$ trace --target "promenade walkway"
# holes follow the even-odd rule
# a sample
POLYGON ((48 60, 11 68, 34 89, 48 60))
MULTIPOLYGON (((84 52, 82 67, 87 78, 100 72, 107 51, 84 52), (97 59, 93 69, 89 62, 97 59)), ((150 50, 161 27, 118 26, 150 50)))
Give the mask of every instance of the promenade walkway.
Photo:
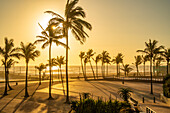
MULTIPOLYGON (((87 81, 74 79, 70 79, 69 85, 70 91, 69 91, 71 99, 72 100, 78 100, 79 98, 79 94, 85 92, 91 93, 93 98, 96 99, 100 97, 105 100, 108 100, 111 94, 112 99, 122 100, 117 93, 118 89, 122 87, 128 87, 132 89, 134 93, 132 95, 133 98, 138 101, 140 106, 145 110, 146 105, 158 113, 168 113, 170 109, 170 105, 168 105, 164 103, 159 100, 159 94, 162 93, 162 84, 158 83, 154 83, 153 86, 154 91, 154 95, 150 95, 150 83, 136 82, 125 81, 123 85, 121 81, 119 81, 93 80, 87 81), (145 103, 141 102, 143 97, 145 98, 145 103), (157 98, 156 99, 156 103, 153 102, 153 97, 157 98)), ((65 100, 65 97, 63 89, 61 82, 57 81, 54 82, 52 88, 52 94, 54 98, 54 100, 47 100, 48 96, 48 81, 44 81, 39 87, 38 82, 29 82, 28 93, 29 91, 30 97, 26 99, 24 99, 24 84, 20 84, 17 86, 13 86, 14 90, 8 91, 9 95, 6 96, 2 98, 0 98, 0 111, 3 112, 10 113, 14 112, 19 113, 25 113, 29 112, 40 113, 52 112, 57 113, 67 113, 70 109, 70 105, 66 104, 64 104, 65 100)), ((0 96, 2 96, 4 88, 2 86, 0 89, 0 96)), ((66 85, 67 84, 64 84, 64 89, 66 85)))

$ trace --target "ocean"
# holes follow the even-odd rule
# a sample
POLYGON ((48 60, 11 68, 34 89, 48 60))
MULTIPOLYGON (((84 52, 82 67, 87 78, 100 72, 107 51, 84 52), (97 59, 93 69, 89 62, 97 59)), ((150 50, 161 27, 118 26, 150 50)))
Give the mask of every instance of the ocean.
MULTIPOLYGON (((82 75, 82 70, 81 66, 69 66, 68 71, 70 77, 80 75, 82 75)), ((11 67, 9 71, 10 71, 11 75, 12 73, 16 74, 19 74, 24 76, 25 74, 25 66, 14 66, 12 67, 11 67)), ((32 76, 36 76, 40 74, 39 73, 37 69, 36 70, 35 66, 29 66, 29 67, 28 71, 29 69, 28 75, 32 76)), ((108 71, 109 75, 111 75, 116 74, 116 65, 108 65, 108 71)), ((86 74, 88 75, 92 75, 92 71, 91 66, 87 65, 89 66, 86 66, 86 74)), ((166 72, 166 66, 161 66, 160 69, 162 74, 165 74, 166 72)), ((150 66, 148 65, 145 66, 145 71, 146 73, 150 71, 150 66)), ((58 74, 58 70, 57 68, 53 68, 53 74, 58 74)), ((139 68, 139 72, 143 72, 143 65, 140 65, 139 68)), ((136 69, 134 65, 129 66, 133 68, 134 69, 130 72, 136 72, 136 69)), ((65 74, 65 66, 62 66, 62 74, 65 74)), ((101 66, 98 66, 98 72, 100 75, 101 71, 101 66)), ((48 75, 49 73, 50 72, 46 69, 42 71, 46 72, 44 73, 48 75)), ((1 66, 0 68, 0 72, 4 71, 4 67, 1 66)), ((96 74, 96 66, 93 65, 93 69, 96 74)), ((107 66, 105 66, 106 71, 107 70, 107 66)), ((123 66, 119 67, 122 68, 122 67, 123 66)), ((124 72, 122 71, 121 71, 122 73, 124 72)))

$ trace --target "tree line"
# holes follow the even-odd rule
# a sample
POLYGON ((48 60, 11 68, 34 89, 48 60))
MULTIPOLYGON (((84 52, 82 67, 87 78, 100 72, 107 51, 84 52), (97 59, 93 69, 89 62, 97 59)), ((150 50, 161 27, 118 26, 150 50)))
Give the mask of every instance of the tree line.
MULTIPOLYGON (((48 25, 48 26, 45 30, 39 23, 39 25, 42 29, 41 36, 37 36, 38 39, 33 43, 26 44, 22 43, 20 48, 12 50, 11 49, 13 46, 13 44, 9 50, 9 47, 6 45, 4 49, 2 47, 0 51, 0 53, 5 54, 4 56, 5 78, 6 82, 4 83, 8 84, 7 65, 7 63, 10 58, 17 57, 18 59, 22 57, 24 57, 26 62, 26 71, 27 69, 26 76, 26 81, 28 81, 27 80, 28 64, 30 60, 35 60, 35 57, 38 57, 40 52, 37 50, 35 50, 36 48, 35 44, 43 42, 42 49, 46 48, 48 45, 49 49, 49 69, 50 73, 49 86, 49 98, 47 99, 53 99, 51 93, 51 67, 52 66, 51 61, 51 48, 53 43, 55 43, 57 46, 60 45, 64 46, 66 49, 66 86, 67 92, 66 99, 66 103, 69 103, 69 93, 68 74, 68 49, 69 49, 68 45, 68 41, 69 35, 68 34, 70 30, 71 32, 78 41, 82 44, 84 43, 87 37, 89 37, 87 33, 85 32, 84 28, 87 28, 88 30, 92 30, 92 25, 83 19, 87 16, 86 15, 84 10, 81 6, 77 6, 77 2, 78 4, 79 0, 67 0, 65 8, 65 15, 63 16, 56 13, 52 11, 45 11, 45 13, 48 13, 52 15, 53 17, 49 20, 48 25), (62 38, 65 38, 66 40, 66 44, 63 43, 58 40, 62 38), (20 53, 14 53, 18 50, 20 51, 20 53), (6 53, 4 53, 5 49, 6 49, 7 49, 6 53), (7 52, 10 54, 12 55, 8 55, 7 52)), ((27 97, 29 96, 27 90, 27 82, 26 83, 25 88, 25 97, 27 97)), ((5 85, 5 91, 4 96, 7 95, 7 85, 5 85)), ((13 40, 10 40, 9 43, 13 43, 13 40)))

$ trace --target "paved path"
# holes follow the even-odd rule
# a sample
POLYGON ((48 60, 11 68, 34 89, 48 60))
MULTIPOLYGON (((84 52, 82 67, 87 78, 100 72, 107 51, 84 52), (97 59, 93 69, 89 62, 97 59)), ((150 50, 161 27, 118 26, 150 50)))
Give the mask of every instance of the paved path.
MULTIPOLYGON (((21 84, 17 86, 13 86, 14 90, 8 91, 9 95, 6 96, 0 99, 0 110, 4 112, 11 113, 11 112, 22 113, 32 112, 39 113, 53 112, 58 113, 67 113, 70 109, 70 105, 66 104, 64 104, 65 100, 64 91, 61 82, 57 81, 53 84, 52 89, 52 94, 55 99, 53 100, 47 100, 48 96, 48 81, 44 81, 40 87, 37 82, 30 82, 29 84, 28 91, 30 95, 30 97, 26 99, 24 99, 24 84, 21 84)), ((150 84, 148 83, 136 82, 126 82, 123 85, 121 81, 91 81, 75 80, 71 79, 69 83, 69 85, 71 100, 79 99, 79 93, 86 92, 90 93, 94 96, 92 97, 96 99, 101 96, 104 100, 108 100, 111 94, 112 99, 115 99, 122 100, 117 93, 118 89, 122 87, 128 87, 132 89, 134 93, 132 94, 133 98, 137 100, 141 106, 141 107, 145 109, 145 106, 148 106, 154 110, 158 113, 168 113, 170 109, 170 106, 166 104, 159 101, 159 93, 162 93, 162 85, 160 84, 154 83, 153 85, 154 91, 154 95, 150 95, 150 84), (142 97, 145 97, 145 103, 142 103, 142 97), (156 103, 153 103, 153 97, 156 97, 156 103)), ((3 93, 4 88, 0 88, 0 97, 3 93)), ((64 89, 66 85, 64 83, 64 89)))
MULTIPOLYGON (((122 100, 117 93, 119 88, 124 87, 128 87, 132 89, 133 91, 132 97, 139 102, 139 104, 144 112, 147 106, 154 110, 158 113, 169 113, 170 109, 170 105, 168 105, 164 103, 159 100, 159 94, 162 93, 162 84, 157 83, 153 83, 153 89, 154 95, 151 95, 150 92, 150 83, 134 82, 126 82, 123 85, 121 81, 85 81, 81 80, 79 81, 74 81, 69 83, 70 87, 70 95, 79 98, 79 93, 86 92, 91 93, 93 96, 93 98, 103 97, 104 100, 108 100, 110 96, 114 99, 122 100), (144 104, 142 100, 143 96, 145 98, 145 102, 144 104), (156 99, 156 103, 153 102, 153 98, 155 97, 156 99)), ((61 84, 56 84, 54 90, 57 90, 58 93, 62 95, 63 93, 61 84)))

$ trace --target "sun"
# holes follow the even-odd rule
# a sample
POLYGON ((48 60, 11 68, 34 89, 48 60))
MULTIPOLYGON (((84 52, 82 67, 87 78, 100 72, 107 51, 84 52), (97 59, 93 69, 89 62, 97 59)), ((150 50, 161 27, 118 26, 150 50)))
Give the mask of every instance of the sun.
POLYGON ((40 24, 44 29, 47 28, 49 20, 53 17, 50 15, 46 16, 48 15, 43 15, 42 14, 41 19, 40 18, 38 23, 40 23, 40 24))
POLYGON ((52 27, 53 31, 54 30, 57 28, 54 24, 52 27))

